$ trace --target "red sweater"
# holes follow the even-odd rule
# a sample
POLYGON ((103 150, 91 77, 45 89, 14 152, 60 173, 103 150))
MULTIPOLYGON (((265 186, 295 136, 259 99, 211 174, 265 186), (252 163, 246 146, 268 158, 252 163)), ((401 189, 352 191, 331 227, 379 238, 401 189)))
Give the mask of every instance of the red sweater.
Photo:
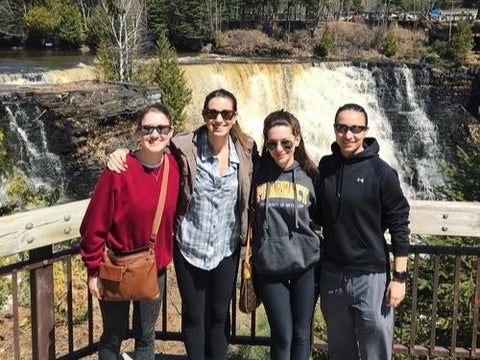
MULTIPOLYGON (((127 157, 128 171, 118 174, 105 169, 100 176, 88 206, 80 228, 81 239, 80 248, 81 255, 90 276, 98 276, 99 267, 106 240, 113 249, 121 251, 130 251, 147 245, 151 234, 153 219, 158 202, 163 173, 163 165, 158 172, 146 169, 137 158, 130 154, 127 157)), ((164 210, 155 244, 156 259, 158 269, 164 268, 172 261, 173 235, 173 227, 179 188, 179 169, 174 157, 170 154, 166 154, 169 158, 169 177, 164 210)))

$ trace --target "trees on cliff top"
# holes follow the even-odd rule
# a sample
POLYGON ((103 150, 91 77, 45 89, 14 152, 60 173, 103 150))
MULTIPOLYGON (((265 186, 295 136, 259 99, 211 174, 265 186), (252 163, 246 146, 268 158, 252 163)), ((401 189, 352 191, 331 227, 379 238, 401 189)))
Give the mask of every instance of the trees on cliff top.
POLYGON ((144 1, 140 0, 100 0, 99 6, 97 7, 95 17, 95 32, 100 41, 100 46, 97 56, 102 59, 102 65, 108 67, 106 74, 107 80, 122 81, 132 81, 134 74, 134 65, 140 54, 144 46, 145 37, 145 18, 146 18, 144 1))
POLYGON ((141 57, 146 39, 145 22, 146 18, 145 1, 139 0, 100 0, 101 7, 98 13, 98 36, 100 40, 100 46, 97 52, 97 67, 101 79, 117 81, 138 82, 158 87, 162 97, 162 103, 170 108, 176 131, 182 131, 184 123, 184 109, 191 99, 191 93, 183 73, 179 67, 176 53, 163 32, 159 32, 154 53, 147 61, 141 57))
MULTIPOLYGON (((301 22, 307 25, 312 32, 322 19, 338 19, 347 12, 371 11, 382 13, 389 11, 413 11, 427 14, 431 7, 431 0, 330 0, 326 1, 314 0, 232 0, 228 1, 212 0, 143 0, 148 18, 147 29, 154 45, 158 33, 166 31, 172 44, 178 49, 198 50, 207 41, 213 39, 215 32, 226 30, 231 27, 238 29, 249 29, 261 26, 273 35, 281 25, 288 32, 293 31, 293 26, 301 22)), ((90 20, 99 5, 106 2, 114 4, 116 0, 0 0, 0 34, 0 45, 2 40, 15 38, 19 41, 29 36, 30 44, 39 43, 39 35, 45 36, 43 43, 52 42, 54 47, 59 44, 54 42, 62 35, 54 31, 42 32, 36 32, 35 28, 41 30, 48 24, 41 24, 42 19, 47 23, 63 21, 63 25, 76 29, 79 36, 91 34, 95 26, 90 20), (35 9, 28 17, 29 25, 23 16, 35 9), (66 15, 58 14, 58 8, 66 15)), ((66 44, 74 44, 80 39, 74 38, 72 30, 66 44)), ((96 38, 91 37, 84 39, 91 45, 97 45, 96 38)), ((480 0, 471 0, 469 4, 480 3, 480 0)))
POLYGON ((67 1, 59 0, 48 0, 44 4, 31 6, 26 9, 23 18, 26 27, 29 42, 34 46, 40 44, 44 45, 49 44, 55 47, 68 48, 78 48, 81 43, 85 40, 85 34, 82 19, 79 7, 67 1))

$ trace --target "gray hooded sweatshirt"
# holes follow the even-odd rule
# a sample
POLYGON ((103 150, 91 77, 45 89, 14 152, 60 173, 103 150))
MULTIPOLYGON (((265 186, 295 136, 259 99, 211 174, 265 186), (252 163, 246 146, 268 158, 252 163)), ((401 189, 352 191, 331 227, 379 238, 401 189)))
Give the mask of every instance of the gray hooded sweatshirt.
POLYGON ((312 180, 296 161, 289 167, 283 169, 271 161, 263 161, 255 175, 253 200, 254 214, 254 234, 252 242, 252 257, 255 271, 264 274, 290 274, 304 271, 315 265, 320 259, 320 238, 314 230, 310 212, 315 207, 316 199, 312 180))

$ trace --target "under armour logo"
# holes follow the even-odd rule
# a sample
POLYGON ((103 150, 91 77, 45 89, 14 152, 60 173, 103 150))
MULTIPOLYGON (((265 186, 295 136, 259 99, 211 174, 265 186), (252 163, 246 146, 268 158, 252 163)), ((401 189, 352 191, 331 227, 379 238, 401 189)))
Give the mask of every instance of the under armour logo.
POLYGON ((364 183, 364 178, 357 178, 357 182, 358 182, 361 183, 359 182, 364 183))

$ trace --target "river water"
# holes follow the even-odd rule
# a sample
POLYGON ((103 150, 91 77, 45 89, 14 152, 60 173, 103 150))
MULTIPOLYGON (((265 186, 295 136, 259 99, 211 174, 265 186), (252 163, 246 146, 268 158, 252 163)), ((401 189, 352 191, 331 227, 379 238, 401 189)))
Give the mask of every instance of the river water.
POLYGON ((0 73, 15 73, 25 71, 40 71, 69 68, 81 65, 93 65, 93 57, 91 54, 74 51, 68 52, 64 51, 42 50, 34 51, 30 50, 28 51, 0 50, 0 73))

